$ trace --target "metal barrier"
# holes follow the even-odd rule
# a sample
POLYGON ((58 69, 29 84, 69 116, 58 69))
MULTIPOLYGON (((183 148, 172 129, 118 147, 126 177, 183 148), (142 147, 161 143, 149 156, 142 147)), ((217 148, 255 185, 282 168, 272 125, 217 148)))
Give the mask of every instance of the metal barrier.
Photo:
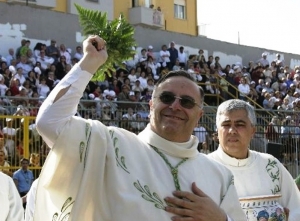
MULTIPOLYGON (((279 111, 275 111, 271 113, 257 108, 257 132, 250 145, 250 149, 265 153, 268 152, 275 154, 274 149, 277 143, 277 148, 280 148, 277 158, 283 163, 290 172, 293 177, 297 176, 299 172, 299 163, 300 157, 299 148, 300 142, 299 113, 295 112, 279 111), (273 126, 277 127, 277 133, 276 138, 266 136, 266 132, 268 128, 273 116, 278 116, 278 124, 273 126), (281 134, 282 130, 287 132, 281 134)), ((18 107, 12 106, 8 107, 15 111, 12 115, 0 115, 1 135, 4 138, 1 138, 7 150, 7 156, 6 160, 11 164, 10 168, 5 168, 0 166, 0 170, 5 169, 9 169, 13 171, 20 168, 19 161, 22 157, 31 159, 30 169, 35 170, 37 175, 47 156, 49 149, 37 132, 35 125, 35 116, 22 116, 18 115, 18 107)), ((135 133, 139 133, 147 125, 148 121, 149 108, 148 103, 134 102, 111 102, 104 108, 97 107, 100 101, 82 100, 78 106, 78 116, 99 120, 106 125, 111 125, 124 128, 135 133), (128 108, 132 108, 135 115, 130 119, 123 116, 128 112, 128 108), (138 114, 138 118, 134 117, 138 114)), ((205 115, 201 118, 200 124, 205 127, 210 136, 207 142, 209 146, 210 151, 214 151, 217 147, 217 142, 213 135, 216 130, 215 121, 216 107, 206 106, 204 108, 205 115)))

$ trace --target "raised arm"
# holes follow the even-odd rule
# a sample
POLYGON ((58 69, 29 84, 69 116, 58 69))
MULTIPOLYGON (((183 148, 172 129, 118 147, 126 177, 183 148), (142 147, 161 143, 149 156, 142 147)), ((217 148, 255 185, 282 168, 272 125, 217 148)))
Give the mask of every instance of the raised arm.
POLYGON ((107 58, 107 54, 104 40, 98 36, 89 36, 83 43, 84 56, 58 84, 49 95, 40 108, 36 121, 37 129, 49 147, 51 148, 64 126, 68 121, 76 112, 79 101, 85 88, 92 76, 101 65, 104 64, 107 58), (93 46, 97 44, 97 48, 93 46))

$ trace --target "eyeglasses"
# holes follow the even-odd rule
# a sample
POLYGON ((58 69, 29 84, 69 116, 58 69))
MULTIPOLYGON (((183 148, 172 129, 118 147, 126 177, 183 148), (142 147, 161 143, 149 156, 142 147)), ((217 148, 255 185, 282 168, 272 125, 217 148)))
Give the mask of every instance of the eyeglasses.
POLYGON ((192 109, 195 105, 202 109, 202 107, 198 104, 197 104, 193 98, 188 96, 184 96, 180 97, 173 94, 174 93, 167 92, 165 92, 160 95, 159 94, 159 98, 162 103, 170 105, 171 104, 177 99, 179 99, 179 102, 182 107, 188 109, 192 109))

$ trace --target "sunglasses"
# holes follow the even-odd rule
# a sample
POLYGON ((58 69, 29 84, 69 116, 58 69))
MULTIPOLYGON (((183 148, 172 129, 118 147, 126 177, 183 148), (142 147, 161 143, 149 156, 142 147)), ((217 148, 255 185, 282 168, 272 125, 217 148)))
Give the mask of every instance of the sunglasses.
POLYGON ((194 99, 193 98, 188 96, 184 96, 180 97, 168 92, 165 92, 160 95, 159 94, 159 98, 162 103, 170 105, 171 104, 177 99, 179 99, 179 102, 182 107, 188 109, 192 109, 195 105, 202 109, 202 107, 196 103, 194 99))

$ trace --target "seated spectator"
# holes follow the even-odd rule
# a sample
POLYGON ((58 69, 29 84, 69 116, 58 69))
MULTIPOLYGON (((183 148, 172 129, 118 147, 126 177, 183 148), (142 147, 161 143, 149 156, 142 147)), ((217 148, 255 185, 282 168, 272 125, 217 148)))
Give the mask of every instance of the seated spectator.
MULTIPOLYGON (((20 62, 18 63, 17 63, 16 67, 17 71, 20 67, 22 69, 21 74, 23 74, 24 78, 26 78, 29 71, 33 69, 33 65, 35 64, 28 64, 28 59, 26 55, 22 55, 20 58, 20 62)), ((22 81, 21 83, 23 83, 22 81)))
POLYGON ((131 121, 131 126, 136 133, 138 133, 144 129, 146 127, 147 123, 142 119, 141 115, 137 113, 136 115, 135 113, 134 120, 131 121))
MULTIPOLYGON (((6 156, 4 151, 2 150, 4 149, 0 149, 0 174, 1 172, 3 173, 11 177, 12 177, 13 173, 11 172, 9 168, 10 166, 10 164, 5 160, 6 156), (1 168, 1 167, 5 167, 6 168, 1 168)), ((3 143, 4 145, 3 137, 2 139, 1 137, 2 141, 0 139, 0 143, 3 143)))
POLYGON ((144 89, 141 85, 139 80, 137 79, 136 78, 135 83, 132 87, 132 88, 133 91, 137 91, 142 92, 144 89))
POLYGON ((49 92, 50 92, 50 88, 48 87, 46 83, 46 80, 43 76, 40 80, 40 84, 38 85, 37 90, 39 94, 39 96, 41 96, 45 98, 47 97, 49 92))
POLYGON ((60 80, 65 76, 67 72, 66 68, 67 64, 66 61, 66 57, 64 56, 60 56, 58 60, 58 64, 57 62, 56 67, 55 73, 56 79, 60 80))
POLYGON ((41 49, 40 54, 37 58, 37 64, 38 62, 41 66, 40 67, 43 72, 50 67, 50 65, 54 63, 54 59, 50 57, 46 56, 45 51, 46 50, 42 50, 41 49))
POLYGON ((207 142, 203 142, 201 145, 201 148, 199 152, 204 154, 208 154, 211 153, 208 147, 207 142))
POLYGON ((76 53, 74 54, 74 58, 76 58, 79 62, 83 56, 82 47, 81 46, 77 46, 76 49, 76 53))

